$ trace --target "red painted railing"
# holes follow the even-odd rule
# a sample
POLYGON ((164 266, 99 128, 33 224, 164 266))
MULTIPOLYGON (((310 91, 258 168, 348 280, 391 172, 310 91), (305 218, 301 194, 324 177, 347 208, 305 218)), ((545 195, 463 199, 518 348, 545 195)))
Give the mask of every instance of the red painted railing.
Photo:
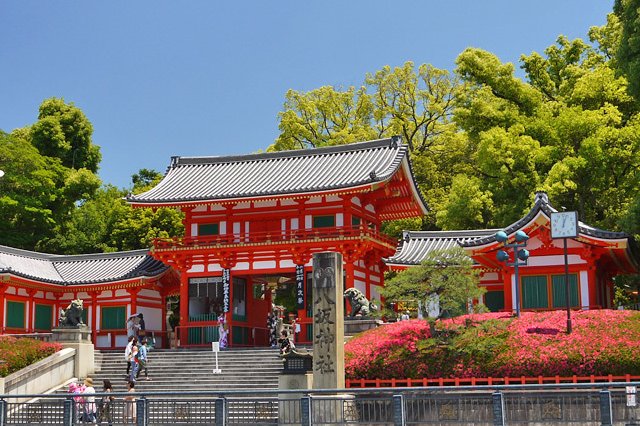
POLYGON ((188 237, 158 238, 154 240, 154 249, 158 250, 171 249, 175 247, 225 246, 240 245, 260 245, 296 242, 343 239, 348 240, 369 238, 377 240, 394 248, 398 245, 396 240, 381 233, 376 229, 372 229, 365 226, 357 227, 334 227, 292 230, 257 232, 244 232, 210 236, 188 237))
POLYGON ((623 382, 640 381, 640 376, 631 375, 613 376, 615 375, 599 376, 574 376, 567 377, 557 376, 547 377, 543 376, 533 377, 510 377, 494 378, 490 377, 484 378, 433 378, 411 379, 346 379, 346 388, 377 388, 400 387, 434 387, 457 386, 493 385, 538 384, 582 383, 623 382))

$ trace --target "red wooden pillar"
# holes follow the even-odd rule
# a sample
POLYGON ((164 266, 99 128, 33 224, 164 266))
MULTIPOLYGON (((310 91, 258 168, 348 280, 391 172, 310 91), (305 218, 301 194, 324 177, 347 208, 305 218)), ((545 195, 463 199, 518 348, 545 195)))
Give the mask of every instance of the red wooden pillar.
POLYGON ((187 335, 188 337, 189 315, 189 292, 188 277, 185 269, 180 270, 180 271, 180 319, 179 323, 180 329, 179 339, 180 346, 186 346, 188 343, 187 335))
POLYGON ((91 297, 91 330, 92 342, 96 345, 97 335, 97 319, 98 305, 97 301, 98 293, 97 291, 92 291, 88 293, 91 297))
POLYGON ((29 297, 27 305, 28 309, 28 315, 26 319, 26 332, 30 333, 34 332, 35 305, 34 297, 38 290, 32 289, 27 289, 27 293, 29 297))
POLYGON ((504 310, 507 312, 513 312, 514 308, 513 303, 512 278, 512 274, 504 267, 501 271, 503 279, 504 303, 504 310))
POLYGON ((135 314, 137 311, 137 296, 140 290, 140 288, 130 288, 126 290, 129 294, 131 299, 130 303, 131 305, 131 315, 135 314))
POLYGON ((588 284, 589 306, 590 310, 598 304, 597 297, 597 283, 596 266, 593 264, 588 267, 588 284))
POLYGON ((0 283, 0 333, 4 333, 6 325, 5 316, 5 292, 8 287, 8 285, 4 283, 0 283))

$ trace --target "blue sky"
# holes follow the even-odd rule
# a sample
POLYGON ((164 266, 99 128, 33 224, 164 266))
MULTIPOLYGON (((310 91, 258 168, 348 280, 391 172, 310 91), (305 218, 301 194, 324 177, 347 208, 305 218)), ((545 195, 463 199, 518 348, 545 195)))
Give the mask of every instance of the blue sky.
POLYGON ((288 89, 307 91, 323 85, 360 86, 367 72, 374 72, 385 65, 398 66, 409 60, 452 70, 456 56, 469 45, 496 53, 503 61, 517 62, 521 53, 541 52, 560 35, 585 38, 590 26, 603 25, 614 1, 585 0, 383 1, 210 1, 67 1, 5 0, 0 3, 0 129, 7 131, 36 122, 39 103, 49 97, 61 97, 81 108, 94 126, 93 142, 101 147, 103 157, 99 173, 104 182, 129 188, 131 175, 143 167, 164 172, 172 155, 193 156, 244 154, 267 148, 278 135, 277 117, 288 89))

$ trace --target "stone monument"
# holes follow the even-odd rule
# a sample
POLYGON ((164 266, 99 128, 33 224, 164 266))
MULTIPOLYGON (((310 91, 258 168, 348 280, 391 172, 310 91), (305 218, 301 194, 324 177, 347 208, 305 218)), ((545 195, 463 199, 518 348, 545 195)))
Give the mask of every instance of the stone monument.
POLYGON ((312 297, 313 313, 313 389, 343 389, 345 385, 344 352, 344 332, 343 273, 342 254, 333 252, 322 252, 313 255, 313 293, 312 297))
POLYGON ((84 378, 95 372, 94 350, 94 346, 91 340, 91 329, 82 321, 83 303, 82 299, 76 299, 71 301, 67 308, 61 310, 58 327, 52 328, 52 340, 61 343, 64 348, 72 348, 76 350, 75 358, 74 373, 77 378, 84 378))

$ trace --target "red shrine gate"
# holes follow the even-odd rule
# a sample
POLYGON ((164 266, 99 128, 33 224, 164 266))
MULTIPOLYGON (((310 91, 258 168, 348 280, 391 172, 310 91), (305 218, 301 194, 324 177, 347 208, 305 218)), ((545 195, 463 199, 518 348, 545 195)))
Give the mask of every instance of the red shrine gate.
POLYGON ((223 312, 230 331, 230 345, 266 345, 268 341, 266 321, 273 304, 281 305, 290 315, 299 317, 302 328, 299 340, 310 340, 310 317, 311 259, 313 252, 338 251, 344 256, 345 288, 356 287, 369 298, 379 300, 385 266, 382 259, 395 253, 396 242, 380 233, 381 221, 421 216, 426 213, 426 206, 413 179, 407 146, 395 138, 324 148, 229 157, 174 157, 165 178, 150 191, 127 198, 134 207, 176 207, 185 213, 185 237, 156 240, 151 255, 180 272, 180 323, 178 330, 181 345, 205 345, 217 340, 217 316, 223 312))

